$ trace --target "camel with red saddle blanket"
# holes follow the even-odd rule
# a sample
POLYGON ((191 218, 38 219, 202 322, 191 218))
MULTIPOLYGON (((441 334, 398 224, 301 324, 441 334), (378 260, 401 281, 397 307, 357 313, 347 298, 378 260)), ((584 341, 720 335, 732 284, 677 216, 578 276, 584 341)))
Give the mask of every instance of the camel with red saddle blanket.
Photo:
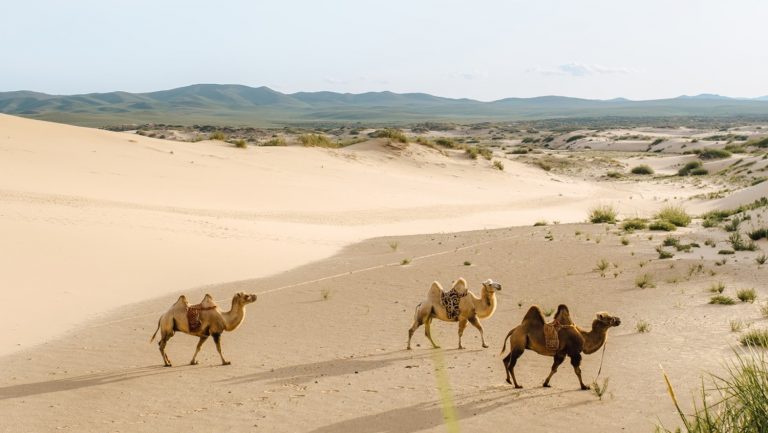
POLYGON ((256 301, 257 297, 255 294, 247 294, 243 292, 238 292, 233 297, 230 311, 224 312, 220 311, 212 297, 207 293, 200 304, 190 305, 185 296, 181 295, 168 311, 161 316, 158 322, 158 326, 150 341, 153 342, 159 330, 160 332, 159 349, 166 367, 173 366, 165 351, 167 343, 176 331, 199 337, 199 341, 190 364, 197 365, 196 357, 205 341, 212 335, 223 365, 231 364, 223 356, 220 343, 221 335, 224 331, 234 331, 242 322, 245 316, 245 306, 256 301))

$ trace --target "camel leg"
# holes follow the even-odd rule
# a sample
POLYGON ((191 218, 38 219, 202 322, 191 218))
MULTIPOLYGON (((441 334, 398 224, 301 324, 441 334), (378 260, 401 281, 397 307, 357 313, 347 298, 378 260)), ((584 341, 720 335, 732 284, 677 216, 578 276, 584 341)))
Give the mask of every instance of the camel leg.
POLYGON ((517 383, 516 378, 514 372, 514 368, 518 359, 524 352, 524 350, 515 349, 513 348, 510 353, 503 361, 506 368, 507 377, 506 382, 513 385, 518 389, 523 387, 517 383), (510 374, 512 379, 512 382, 510 382, 510 374))
POLYGON ((432 319, 430 315, 426 320, 424 325, 425 327, 425 334, 428 339, 431 343, 433 347, 433 348, 437 349, 441 347, 435 343, 431 336, 431 331, 430 327, 432 319))
POLYGON ((165 368, 166 367, 171 367, 172 365, 171 361, 165 351, 165 346, 166 348, 167 343, 173 335, 173 333, 161 333, 161 337, 159 343, 159 350, 163 358, 165 368))
POLYGON ((482 326, 477 317, 476 316, 469 319, 468 318, 469 321, 473 326, 479 330, 481 337, 482 346, 483 348, 487 348, 489 347, 486 343, 484 339, 484 331, 482 326))
POLYGON ((590 386, 584 384, 582 378, 581 370, 580 368, 580 364, 582 357, 580 353, 576 353, 578 354, 570 355, 571 361, 574 371, 578 378, 580 384, 581 390, 589 390, 590 386))
POLYGON ((465 329, 467 325, 467 319, 465 318, 461 318, 459 319, 458 332, 458 336, 459 342, 458 349, 464 349, 461 342, 462 336, 465 329))
POLYGON ((566 355, 562 354, 556 354, 554 357, 554 361, 550 373, 546 379, 543 384, 543 387, 550 387, 549 383, 552 376, 556 373, 559 366, 564 360, 566 355))
POLYGON ((229 365, 232 364, 228 361, 226 361, 222 354, 221 345, 220 338, 221 340, 221 335, 220 333, 216 333, 212 335, 218 352, 220 356, 222 361, 222 365, 229 365))
POLYGON ((417 305, 417 310, 415 314, 414 321, 409 331, 407 350, 411 350, 411 339, 415 332, 421 325, 425 323, 425 320, 422 314, 420 314, 420 309, 421 305, 420 303, 418 307, 417 305))
POLYGON ((196 348, 196 350, 190 363, 190 365, 196 365, 199 363, 196 361, 196 357, 201 349, 202 346, 208 338, 207 334, 203 336, 200 336, 200 338, 196 348))

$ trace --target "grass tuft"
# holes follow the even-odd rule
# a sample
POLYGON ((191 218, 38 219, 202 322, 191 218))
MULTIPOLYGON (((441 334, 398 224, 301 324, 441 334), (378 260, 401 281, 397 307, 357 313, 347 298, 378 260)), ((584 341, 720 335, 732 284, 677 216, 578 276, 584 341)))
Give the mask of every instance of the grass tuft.
POLYGON ((732 298, 724 295, 715 295, 710 298, 709 304, 720 305, 733 305, 737 302, 732 298))
POLYGON ((593 223, 610 223, 612 224, 616 222, 617 211, 613 206, 609 205, 600 205, 602 206, 597 206, 591 209, 589 213, 589 221, 593 223))
POLYGON ((647 273, 637 276, 635 282, 636 287, 643 289, 648 288, 655 288, 656 286, 653 281, 653 279, 651 275, 647 273))
POLYGON ((692 219, 690 215, 686 212, 684 208, 680 206, 666 206, 657 213, 656 218, 662 221, 667 221, 673 224, 678 227, 685 227, 689 225, 692 219))
POLYGON ((757 294, 754 288, 750 288, 748 289, 741 289, 737 291, 737 297, 740 301, 745 302, 754 303, 755 299, 757 298, 757 294))

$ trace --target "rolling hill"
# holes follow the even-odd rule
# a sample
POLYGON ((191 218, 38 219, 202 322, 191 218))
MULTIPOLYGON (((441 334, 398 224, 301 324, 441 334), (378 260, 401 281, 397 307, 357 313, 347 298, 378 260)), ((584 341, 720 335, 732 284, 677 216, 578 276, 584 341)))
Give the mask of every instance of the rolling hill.
POLYGON ((51 95, 30 91, 0 92, 0 112, 33 118, 87 126, 152 123, 272 126, 313 122, 342 123, 358 122, 375 123, 407 123, 431 120, 468 122, 616 116, 629 117, 699 116, 714 117, 750 116, 768 116, 768 102, 766 98, 740 99, 708 94, 656 100, 636 101, 619 98, 608 100, 595 100, 555 96, 527 98, 507 98, 490 102, 440 97, 422 93, 369 92, 360 94, 328 92, 302 92, 286 94, 264 87, 251 87, 240 85, 198 84, 174 89, 145 93, 114 92, 77 95, 51 95))

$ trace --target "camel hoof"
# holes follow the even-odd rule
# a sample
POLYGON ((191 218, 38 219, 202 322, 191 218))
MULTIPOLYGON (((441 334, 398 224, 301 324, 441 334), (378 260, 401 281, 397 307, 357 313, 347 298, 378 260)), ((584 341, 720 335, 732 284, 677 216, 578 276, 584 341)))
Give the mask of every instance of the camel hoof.
POLYGON ((164 367, 172 367, 172 364, 168 363, 169 364, 165 364, 164 367))
POLYGON ((223 360, 222 365, 227 366, 227 365, 231 365, 231 362, 229 361, 224 361, 223 360))
POLYGON ((190 365, 198 365, 198 361, 194 360, 193 359, 190 363, 190 365))
POLYGON ((547 388, 551 388, 551 387, 548 383, 544 383, 542 386, 542 387, 547 388))
POLYGON ((510 379, 506 379, 506 382, 511 385, 512 383, 512 381, 510 379))
POLYGON ((520 385, 515 385, 515 387, 514 385, 515 389, 520 389, 524 388, 520 385))
POLYGON ((581 390, 590 390, 591 388, 590 386, 586 385, 581 385, 581 390))
POLYGON ((486 344, 482 344, 483 349, 484 348, 488 348, 490 346, 486 344))
POLYGON ((459 346, 458 348, 459 350, 463 350, 465 348, 463 346, 459 346))
POLYGON ((413 349, 409 346, 409 348, 408 346, 406 350, 411 350, 413 349))

